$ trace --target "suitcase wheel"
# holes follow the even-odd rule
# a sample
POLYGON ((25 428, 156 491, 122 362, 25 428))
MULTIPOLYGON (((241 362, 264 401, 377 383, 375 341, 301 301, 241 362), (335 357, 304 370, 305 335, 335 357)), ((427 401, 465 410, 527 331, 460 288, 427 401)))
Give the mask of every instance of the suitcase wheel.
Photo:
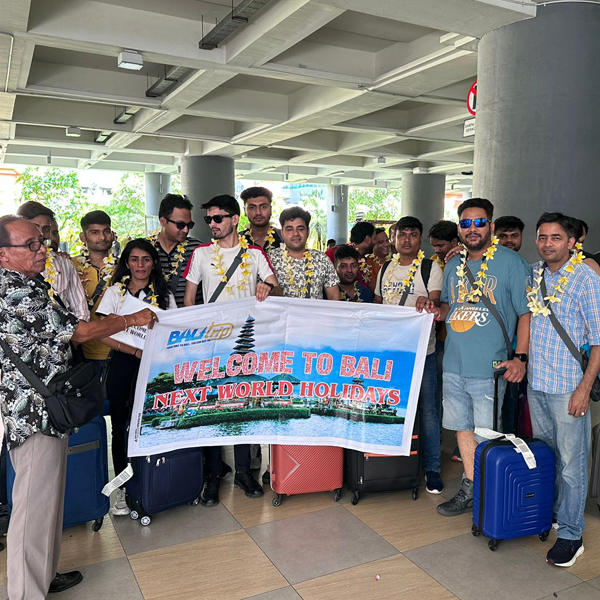
POLYGON ((340 488, 335 490, 334 499, 335 502, 337 502, 340 500, 342 492, 342 489, 340 488))
POLYGON ((478 537, 480 534, 481 533, 477 527, 473 524, 471 530, 471 532, 474 537, 478 537))
POLYGON ((548 531, 539 534, 539 539, 543 542, 545 542, 548 538, 550 532, 548 531))
POLYGON ((500 542, 500 540, 496 540, 492 539, 488 541, 488 546, 491 551, 496 551, 500 542))
POLYGON ((140 522, 142 526, 146 526, 150 525, 151 521, 151 517, 150 517, 146 515, 142 517, 141 516, 140 522))
POLYGON ((274 507, 277 507, 281 505, 283 499, 283 495, 282 494, 278 494, 273 500, 272 503, 274 507))
POLYGON ((197 506, 200 502, 200 497, 196 498, 196 499, 189 503, 192 506, 197 506))
POLYGON ((133 510, 131 510, 130 513, 130 518, 134 520, 136 520, 139 518, 139 514, 137 511, 133 510))
POLYGON ((92 529, 94 532, 98 532, 102 527, 103 523, 103 517, 100 518, 95 520, 92 525, 92 529))
POLYGON ((354 492, 354 493, 351 501, 352 505, 357 505, 359 501, 360 497, 360 493, 357 491, 354 492))
POLYGON ((417 487, 412 490, 412 498, 415 502, 418 498, 419 492, 419 488, 417 487))

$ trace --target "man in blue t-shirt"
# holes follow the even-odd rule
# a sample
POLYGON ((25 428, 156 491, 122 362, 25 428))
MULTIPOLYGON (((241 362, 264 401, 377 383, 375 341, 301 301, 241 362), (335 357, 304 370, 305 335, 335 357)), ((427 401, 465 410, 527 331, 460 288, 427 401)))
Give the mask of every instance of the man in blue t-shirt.
POLYGON ((486 199, 475 198, 464 201, 458 208, 460 240, 467 250, 453 258, 446 264, 440 309, 430 306, 424 307, 446 322, 447 336, 443 364, 443 427, 457 432, 457 438, 465 470, 465 474, 459 490, 452 499, 439 505, 438 512, 445 516, 455 516, 471 510, 473 503, 473 485, 474 455, 478 440, 474 432, 476 427, 493 428, 494 371, 505 368, 506 372, 499 382, 498 397, 503 398, 507 382, 520 382, 525 376, 528 357, 530 313, 527 304, 527 286, 531 286, 531 269, 527 262, 515 252, 499 245, 493 234, 493 205, 486 199), (485 304, 491 305, 499 314, 510 337, 517 330, 517 343, 515 357, 509 360, 506 340, 499 322, 485 304), (468 269, 473 274, 473 284, 470 283, 468 269))

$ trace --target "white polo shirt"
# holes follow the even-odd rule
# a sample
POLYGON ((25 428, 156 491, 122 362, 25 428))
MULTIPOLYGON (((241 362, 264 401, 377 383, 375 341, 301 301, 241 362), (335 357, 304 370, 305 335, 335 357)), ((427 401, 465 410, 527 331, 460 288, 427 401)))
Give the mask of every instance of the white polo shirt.
MULTIPOLYGON (((248 263, 251 272, 248 283, 242 289, 238 288, 243 278, 240 265, 235 271, 215 301, 220 302, 249 297, 256 295, 256 286, 259 278, 263 281, 274 273, 267 256, 262 248, 253 245, 248 247, 247 251, 250 256, 248 263), (232 293, 226 290, 228 286, 232 293)), ((212 244, 204 244, 199 246, 194 250, 183 276, 186 280, 196 284, 202 283, 203 297, 206 304, 209 300, 221 281, 222 276, 218 274, 215 268, 212 252, 212 244)), ((222 265, 227 273, 234 259, 241 249, 239 244, 232 248, 220 248, 220 253, 222 257, 222 265)))

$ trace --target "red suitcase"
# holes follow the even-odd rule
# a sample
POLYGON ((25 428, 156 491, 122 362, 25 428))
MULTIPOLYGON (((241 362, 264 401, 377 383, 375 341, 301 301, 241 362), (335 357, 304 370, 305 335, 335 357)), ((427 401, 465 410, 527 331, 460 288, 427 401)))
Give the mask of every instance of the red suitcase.
POLYGON ((278 495, 273 500, 273 506, 280 506, 284 496, 297 494, 328 491, 335 491, 334 498, 336 502, 340 499, 343 483, 343 469, 344 459, 343 448, 324 446, 270 445, 271 488, 278 495))

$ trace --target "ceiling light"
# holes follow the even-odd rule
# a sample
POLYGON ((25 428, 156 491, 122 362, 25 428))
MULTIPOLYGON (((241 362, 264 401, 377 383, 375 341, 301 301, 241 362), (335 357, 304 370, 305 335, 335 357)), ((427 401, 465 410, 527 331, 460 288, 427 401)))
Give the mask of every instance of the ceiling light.
POLYGON ((52 159, 51 155, 49 155, 46 157, 46 161, 47 165, 51 165, 52 163, 52 159))
POLYGON ((111 137, 112 133, 111 131, 100 131, 102 132, 98 133, 94 140, 96 144, 97 143, 104 143, 111 137))
POLYGON ((345 171, 341 170, 343 171, 336 171, 329 174, 330 177, 333 177, 343 175, 345 174, 345 171))
POLYGON ((142 108, 140 107, 127 106, 113 121, 116 124, 122 124, 126 122, 134 116, 142 108))
POLYGON ((108 153, 101 153, 97 158, 97 160, 103 160, 108 157, 108 153))
POLYGON ((135 51, 129 50, 124 50, 119 54, 118 59, 118 67, 123 69, 134 70, 139 70, 143 68, 143 59, 142 55, 135 51))
POLYGON ((90 162, 86 162, 88 163, 84 164, 83 169, 85 169, 86 170, 91 168, 92 167, 92 163, 90 162))
POLYGON ((274 171, 278 168, 274 166, 269 166, 271 167, 266 167, 262 169, 261 168, 261 172, 269 172, 274 171))
POLYGON ((77 127, 67 127, 66 130, 66 136, 69 137, 80 137, 81 135, 81 129, 77 127))
POLYGON ((376 163, 379 164, 385 164, 386 162, 386 158, 382 156, 378 157, 377 156, 376 163))

